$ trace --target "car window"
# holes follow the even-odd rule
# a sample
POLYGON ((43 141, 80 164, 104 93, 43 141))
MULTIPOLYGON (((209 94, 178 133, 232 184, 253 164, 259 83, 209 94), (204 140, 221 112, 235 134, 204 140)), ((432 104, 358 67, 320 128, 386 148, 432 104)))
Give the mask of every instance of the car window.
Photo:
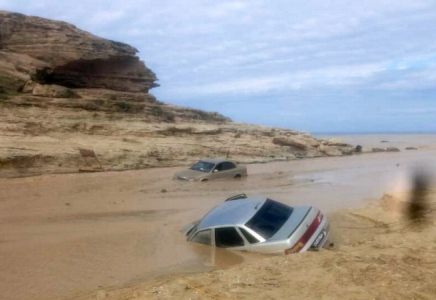
POLYGON ((205 230, 204 230, 197 233, 196 234, 191 240, 191 242, 203 244, 207 245, 211 245, 211 230, 209 229, 205 230))
POLYGON ((234 163, 230 162, 223 162, 222 165, 222 170, 228 170, 236 168, 236 165, 234 163))
POLYGON ((238 227, 241 232, 250 244, 258 243, 260 241, 256 238, 244 228, 242 227, 238 227))
POLYGON ((256 214, 245 224, 248 227, 253 230, 266 239, 268 239, 274 235, 283 225, 289 218, 291 216, 293 209, 292 207, 288 206, 270 199, 267 199, 266 201, 256 214))
POLYGON ((234 227, 227 227, 223 228, 216 228, 215 231, 215 243, 217 247, 231 247, 244 246, 244 242, 243 239, 234 227))
POLYGON ((190 169, 203 172, 209 172, 213 169, 214 165, 213 163, 203 162, 205 161, 200 161, 190 167, 190 169))
POLYGON ((215 170, 222 171, 223 169, 223 165, 224 164, 220 163, 216 165, 215 170))

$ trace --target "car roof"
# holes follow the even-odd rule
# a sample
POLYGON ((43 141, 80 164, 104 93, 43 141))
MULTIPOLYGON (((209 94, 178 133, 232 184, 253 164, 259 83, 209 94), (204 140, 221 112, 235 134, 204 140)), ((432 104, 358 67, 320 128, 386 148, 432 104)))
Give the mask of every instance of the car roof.
POLYGON ((215 164, 219 163, 229 161, 229 160, 217 158, 208 158, 204 159, 199 160, 201 161, 215 164))
POLYGON ((249 221, 265 202, 268 199, 265 197, 259 197, 257 198, 241 199, 237 200, 229 201, 224 202, 213 209, 201 220, 197 227, 197 230, 210 227, 218 226, 231 225, 244 224, 249 221))

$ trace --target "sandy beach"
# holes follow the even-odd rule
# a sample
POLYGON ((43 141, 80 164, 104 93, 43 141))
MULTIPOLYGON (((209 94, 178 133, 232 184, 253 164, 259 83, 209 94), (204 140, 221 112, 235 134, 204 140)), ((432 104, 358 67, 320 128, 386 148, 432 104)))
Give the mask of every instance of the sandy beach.
MULTIPOLYGON (((339 228, 374 225, 374 221, 360 217, 351 217, 350 211, 365 215, 380 210, 384 194, 401 195, 410 188, 409 179, 411 170, 423 165, 429 168, 436 163, 435 136, 412 136, 390 135, 391 144, 420 145, 420 150, 391 153, 377 153, 344 157, 318 158, 286 162, 248 165, 249 177, 240 181, 219 181, 203 183, 172 181, 172 174, 181 168, 160 168, 135 171, 55 175, 0 180, 0 299, 123 299, 156 297, 190 299, 203 299, 204 295, 180 281, 187 281, 212 289, 213 295, 229 299, 266 299, 268 289, 278 290, 270 299, 281 299, 288 288, 284 289, 279 286, 299 271, 287 265, 298 262, 304 269, 297 282, 307 282, 307 287, 315 285, 330 272, 336 262, 346 263, 343 267, 360 269, 362 264, 377 271, 371 260, 376 251, 363 242, 369 239, 374 243, 384 243, 385 227, 367 231, 345 230, 339 228), (271 258, 254 254, 250 255, 188 244, 179 230, 183 226, 199 218, 227 197, 243 191, 249 195, 265 195, 291 205, 314 205, 330 215, 335 245, 333 251, 325 250, 321 252, 271 258), (258 275, 252 273, 253 267, 265 276, 278 271, 280 283, 264 283, 270 288, 264 289, 254 283, 258 275), (227 278, 239 278, 235 294, 225 287, 227 278), (347 257, 361 256, 360 264, 354 266, 347 257), (288 276, 283 268, 290 268, 288 276)), ((388 240, 399 238, 410 251, 414 239, 419 239, 423 234, 392 232, 388 240)), ((380 136, 360 137, 376 143, 380 143, 380 136)), ((389 245, 396 254, 404 250, 397 245, 389 245)), ((436 259, 415 253, 419 260, 436 259)), ((307 293, 305 298, 315 297, 313 291, 307 293)), ((435 247, 429 243, 429 252, 435 247)), ((333 279, 327 276, 325 284, 333 279)), ((381 220, 388 216, 380 213, 381 220)))

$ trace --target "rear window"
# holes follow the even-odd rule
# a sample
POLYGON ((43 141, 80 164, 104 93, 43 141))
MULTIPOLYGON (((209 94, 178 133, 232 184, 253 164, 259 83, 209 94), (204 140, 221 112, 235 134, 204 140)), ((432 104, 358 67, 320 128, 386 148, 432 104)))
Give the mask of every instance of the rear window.
POLYGON ((289 218, 292 213, 293 208, 270 199, 267 199, 263 206, 259 210, 245 225, 252 229, 264 238, 267 239, 271 238, 283 225, 289 218))

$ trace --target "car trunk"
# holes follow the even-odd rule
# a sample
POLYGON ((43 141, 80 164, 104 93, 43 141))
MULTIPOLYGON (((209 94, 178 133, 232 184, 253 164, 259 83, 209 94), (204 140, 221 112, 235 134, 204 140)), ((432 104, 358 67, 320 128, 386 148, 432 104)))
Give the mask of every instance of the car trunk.
POLYGON ((304 219, 301 220, 299 226, 296 227, 292 233, 289 234, 288 239, 289 248, 285 250, 285 254, 297 253, 303 251, 308 250, 312 245, 319 235, 323 230, 324 222, 323 221, 324 217, 318 208, 312 207, 307 213, 304 219))

